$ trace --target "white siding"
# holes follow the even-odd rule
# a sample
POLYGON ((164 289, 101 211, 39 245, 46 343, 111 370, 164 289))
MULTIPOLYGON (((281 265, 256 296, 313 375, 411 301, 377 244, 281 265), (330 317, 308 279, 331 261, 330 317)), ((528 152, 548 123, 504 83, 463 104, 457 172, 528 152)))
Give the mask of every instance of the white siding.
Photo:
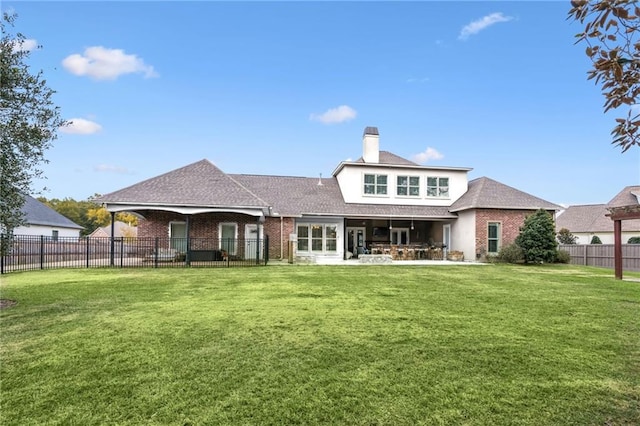
POLYGON ((298 225, 314 225, 318 224, 323 225, 331 225, 336 226, 336 252, 326 253, 319 253, 311 251, 301 251, 296 248, 296 255, 300 257, 308 258, 318 263, 329 260, 343 259, 345 242, 344 235, 344 219, 336 217, 304 217, 296 220, 294 231, 297 233, 298 225))
POLYGON ((452 238, 451 236, 452 246, 450 249, 464 252, 464 259, 470 261, 476 260, 475 234, 476 222, 476 216, 474 210, 459 212, 459 216, 456 221, 452 222, 451 230, 452 238))
POLYGON ((58 237, 73 237, 78 238, 80 233, 80 229, 74 229, 62 227, 55 227, 39 225, 30 225, 28 226, 21 226, 14 229, 14 235, 44 236, 51 237, 54 230, 58 230, 58 237))
MULTIPOLYGON (((605 232, 598 232, 594 233, 572 233, 576 238, 576 244, 590 244, 593 236, 596 235, 600 238, 602 244, 614 244, 614 233, 612 232, 609 233, 605 232)), ((636 237, 640 236, 640 232, 621 232, 621 239, 623 244, 626 244, 630 237, 636 237)))
POLYGON ((439 206, 449 206, 465 193, 468 188, 467 170, 434 169, 430 169, 426 167, 402 168, 368 166, 368 167, 345 165, 336 176, 345 201, 349 203, 360 203, 381 204, 439 206), (397 176, 408 176, 420 176, 420 197, 396 196, 396 184, 397 176), (372 174, 387 175, 387 195, 364 195, 364 174, 372 174), (449 198, 426 197, 427 176, 432 177, 449 177, 449 198))

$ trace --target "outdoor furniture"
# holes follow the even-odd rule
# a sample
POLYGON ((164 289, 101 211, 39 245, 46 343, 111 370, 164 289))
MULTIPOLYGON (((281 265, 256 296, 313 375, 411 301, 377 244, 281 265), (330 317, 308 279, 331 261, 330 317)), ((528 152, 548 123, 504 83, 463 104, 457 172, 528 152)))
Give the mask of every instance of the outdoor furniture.
POLYGON ((180 255, 176 249, 166 248, 159 248, 157 253, 153 252, 145 257, 145 261, 171 262, 177 261, 180 255))

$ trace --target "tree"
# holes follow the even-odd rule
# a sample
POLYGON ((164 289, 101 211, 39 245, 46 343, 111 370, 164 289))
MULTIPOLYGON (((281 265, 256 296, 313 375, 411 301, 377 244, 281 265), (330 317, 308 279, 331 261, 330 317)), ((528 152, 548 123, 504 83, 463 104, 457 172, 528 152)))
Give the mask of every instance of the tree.
MULTIPOLYGON (((98 194, 84 201, 77 201, 73 198, 55 199, 57 198, 49 199, 45 197, 38 197, 38 200, 84 228, 81 232, 82 235, 88 235, 99 227, 109 226, 111 219, 111 215, 105 208, 94 201, 98 194)), ((126 223, 132 226, 137 226, 138 222, 138 218, 133 214, 124 212, 120 212, 115 215, 115 219, 126 223)))
POLYGON ((555 237, 554 222, 552 216, 545 209, 539 209, 533 214, 527 217, 524 222, 523 226, 520 230, 520 234, 516 238, 515 243, 522 248, 525 262, 532 262, 536 263, 551 262, 555 260, 557 249, 557 243, 555 237))
POLYGON ((591 244, 602 244, 602 242, 600 238, 596 235, 594 235, 591 240, 590 243, 591 244))
POLYGON ((613 139, 612 143, 621 147, 623 153, 635 145, 640 145, 640 113, 631 107, 637 104, 640 93, 640 16, 640 9, 634 0, 600 0, 596 1, 572 0, 569 16, 584 26, 584 31, 576 35, 577 43, 586 42, 586 54, 592 62, 593 68, 588 71, 588 79, 594 79, 596 84, 600 84, 605 99, 604 112, 622 107, 629 107, 625 117, 615 119, 617 124, 611 132, 613 139))
POLYGON ((566 228, 562 228, 558 231, 557 238, 559 243, 562 244, 576 244, 576 237, 566 228))
POLYGON ((630 237, 627 243, 628 244, 640 244, 640 237, 638 236, 634 237, 630 237))
POLYGON ((32 187, 33 180, 44 176, 40 166, 48 161, 44 157, 45 152, 56 138, 57 129, 66 123, 60 116, 60 111, 53 101, 54 90, 50 89, 43 77, 42 71, 32 74, 27 61, 30 55, 26 37, 20 33, 11 33, 17 15, 4 12, 0 21, 1 36, 0 45, 0 176, 0 232, 10 237, 14 228, 24 223, 22 210, 25 200, 25 195, 35 192, 32 187))

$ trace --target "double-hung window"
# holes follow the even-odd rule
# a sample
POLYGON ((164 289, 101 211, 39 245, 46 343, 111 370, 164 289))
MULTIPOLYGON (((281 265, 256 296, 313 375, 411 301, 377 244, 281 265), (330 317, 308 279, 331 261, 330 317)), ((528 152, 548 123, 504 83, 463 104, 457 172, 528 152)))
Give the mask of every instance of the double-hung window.
POLYGON ((487 249, 488 253, 496 254, 499 252, 501 244, 501 224, 498 222, 488 222, 488 228, 487 249))
POLYGON ((449 177, 427 177, 427 197, 449 197, 449 177))
POLYGON ((396 185, 397 189, 397 196, 419 196, 420 194, 419 182, 420 180, 418 176, 397 176, 397 181, 396 185))
POLYGON ((387 195, 387 175, 369 174, 364 174, 364 195, 387 195))

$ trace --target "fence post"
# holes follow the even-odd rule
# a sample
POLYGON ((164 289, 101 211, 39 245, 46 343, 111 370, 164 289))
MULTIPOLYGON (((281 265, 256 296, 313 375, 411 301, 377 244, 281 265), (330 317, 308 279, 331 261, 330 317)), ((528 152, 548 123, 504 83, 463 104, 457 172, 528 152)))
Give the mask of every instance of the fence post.
POLYGON ((123 268, 124 250, 124 237, 120 237, 120 267, 123 268))
POLYGON ((265 234, 263 243, 264 245, 263 251, 264 255, 264 264, 267 265, 269 258, 269 236, 265 234))
POLYGON ((86 267, 89 268, 90 268, 90 237, 88 236, 86 236, 86 267))
POLYGON ((40 269, 44 269, 44 235, 40 235, 40 269))
POLYGON ((588 245, 584 245, 583 256, 583 264, 584 266, 588 266, 588 255, 587 251, 588 245))
POLYGON ((154 267, 157 268, 158 268, 158 260, 159 242, 159 237, 155 237, 155 241, 154 260, 154 267))

